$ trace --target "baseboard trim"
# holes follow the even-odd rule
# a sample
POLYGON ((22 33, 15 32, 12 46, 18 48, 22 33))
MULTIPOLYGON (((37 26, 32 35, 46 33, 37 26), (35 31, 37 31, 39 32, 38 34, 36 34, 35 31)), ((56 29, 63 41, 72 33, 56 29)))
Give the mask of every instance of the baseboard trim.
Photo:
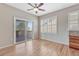
POLYGON ((13 44, 9 45, 3 47, 0 47, 0 51, 2 49, 4 49, 15 45, 13 44))
POLYGON ((65 44, 62 42, 52 40, 48 39, 50 40, 46 39, 43 39, 41 40, 45 40, 53 42, 60 44, 62 44, 66 46, 70 46, 67 44, 65 44))

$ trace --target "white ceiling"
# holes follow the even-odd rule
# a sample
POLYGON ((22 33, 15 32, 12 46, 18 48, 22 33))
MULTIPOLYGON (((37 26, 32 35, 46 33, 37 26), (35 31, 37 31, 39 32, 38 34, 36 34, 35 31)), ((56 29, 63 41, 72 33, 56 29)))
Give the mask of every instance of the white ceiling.
POLYGON ((39 11, 37 15, 33 10, 31 11, 27 11, 27 9, 33 8, 26 3, 6 3, 9 5, 17 8, 24 11, 29 13, 32 14, 39 16, 47 14, 51 12, 53 12, 64 8, 69 7, 76 4, 77 3, 43 3, 45 4, 41 7, 40 8, 47 10, 43 12, 41 11, 39 11))

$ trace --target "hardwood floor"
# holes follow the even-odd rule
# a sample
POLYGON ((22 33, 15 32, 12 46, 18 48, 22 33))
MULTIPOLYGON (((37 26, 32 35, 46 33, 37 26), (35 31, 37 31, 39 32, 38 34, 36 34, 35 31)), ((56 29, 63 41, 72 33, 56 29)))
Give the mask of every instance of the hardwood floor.
POLYGON ((28 41, 25 46, 25 43, 20 44, 10 47, 0 50, 0 55, 3 56, 78 56, 79 54, 79 50, 77 50, 70 48, 69 47, 62 44, 59 44, 57 43, 44 40, 31 40, 33 41, 28 41))

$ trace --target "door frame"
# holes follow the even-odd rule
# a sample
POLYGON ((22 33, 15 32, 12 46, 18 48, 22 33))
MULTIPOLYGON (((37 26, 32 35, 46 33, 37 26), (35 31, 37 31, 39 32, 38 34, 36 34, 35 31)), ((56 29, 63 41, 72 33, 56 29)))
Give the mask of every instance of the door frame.
MULTIPOLYGON (((14 32, 13 30, 14 34, 14 41, 13 39, 14 44, 17 44, 16 39, 16 20, 19 19, 17 20, 22 20, 26 22, 31 21, 33 22, 32 33, 32 41, 34 38, 34 24, 33 20, 26 19, 14 16, 13 19, 14 17, 14 32)), ((27 24, 25 22, 25 44, 27 40, 27 36, 26 38, 27 34, 27 24)))

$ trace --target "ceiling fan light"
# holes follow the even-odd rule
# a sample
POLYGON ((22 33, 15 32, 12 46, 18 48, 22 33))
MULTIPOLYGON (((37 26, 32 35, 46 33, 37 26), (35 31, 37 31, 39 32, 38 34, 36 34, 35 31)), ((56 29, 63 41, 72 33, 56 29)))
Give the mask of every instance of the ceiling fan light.
POLYGON ((38 8, 34 8, 34 11, 38 11, 38 8))

